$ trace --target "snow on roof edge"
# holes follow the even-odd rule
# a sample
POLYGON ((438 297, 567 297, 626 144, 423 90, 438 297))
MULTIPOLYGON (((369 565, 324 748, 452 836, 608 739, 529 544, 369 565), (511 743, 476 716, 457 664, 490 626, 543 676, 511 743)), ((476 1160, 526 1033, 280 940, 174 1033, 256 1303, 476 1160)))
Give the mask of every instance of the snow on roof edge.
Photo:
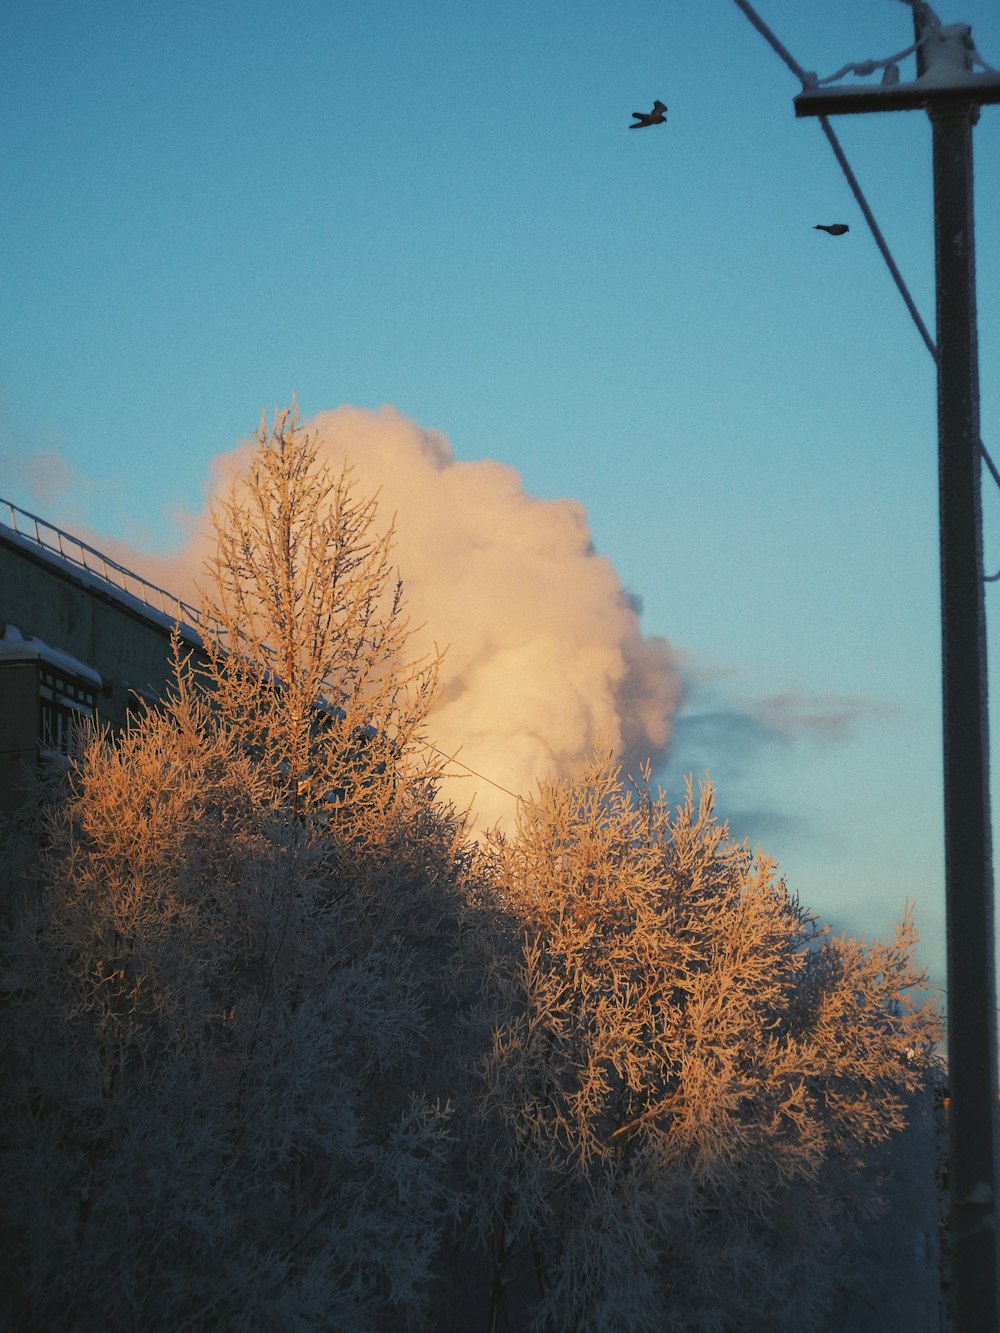
POLYGON ((54 648, 38 637, 23 635, 17 626, 7 622, 3 636, 0 640, 0 661, 24 662, 29 661, 43 661, 65 673, 86 681, 99 691, 103 688, 103 679, 97 671, 65 651, 54 648))

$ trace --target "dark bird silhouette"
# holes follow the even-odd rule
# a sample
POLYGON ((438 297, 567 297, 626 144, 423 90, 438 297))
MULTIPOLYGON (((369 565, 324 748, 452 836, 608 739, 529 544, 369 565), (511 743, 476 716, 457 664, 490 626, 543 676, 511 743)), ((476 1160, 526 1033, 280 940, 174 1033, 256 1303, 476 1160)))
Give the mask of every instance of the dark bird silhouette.
POLYGON ((650 113, 634 112, 632 114, 636 122, 630 125, 630 129, 647 127, 656 124, 666 123, 665 114, 668 110, 667 106, 660 101, 656 100, 650 113))
POLYGON ((848 232, 850 227, 846 224, 816 224, 815 229, 821 230, 833 236, 839 236, 848 232))

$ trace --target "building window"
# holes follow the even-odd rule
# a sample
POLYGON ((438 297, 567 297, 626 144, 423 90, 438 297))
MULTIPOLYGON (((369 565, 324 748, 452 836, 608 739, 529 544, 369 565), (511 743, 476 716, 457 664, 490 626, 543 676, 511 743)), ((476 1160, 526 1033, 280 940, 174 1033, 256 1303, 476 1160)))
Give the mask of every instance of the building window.
POLYGON ((71 748, 74 732, 82 720, 93 716, 96 704, 96 695, 93 687, 58 672, 42 662, 39 673, 40 699, 40 742, 43 747, 67 755, 71 748))

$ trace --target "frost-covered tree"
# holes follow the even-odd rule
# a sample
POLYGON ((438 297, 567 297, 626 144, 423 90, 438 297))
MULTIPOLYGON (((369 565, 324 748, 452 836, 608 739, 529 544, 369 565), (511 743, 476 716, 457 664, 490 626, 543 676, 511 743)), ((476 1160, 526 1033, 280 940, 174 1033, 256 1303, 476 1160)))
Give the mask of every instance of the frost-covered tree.
POLYGON ((204 657, 184 658, 175 644, 176 692, 118 737, 89 733, 65 771, 50 778, 16 840, 35 849, 25 872, 31 890, 3 937, 3 1069, 0 1209, 11 1324, 24 1329, 367 1329, 419 1326, 425 1318, 445 1223, 461 1200, 448 1095, 470 1104, 473 1059, 463 1012, 474 1008, 484 912, 472 902, 473 860, 459 821, 437 803, 420 738, 437 664, 411 660, 401 586, 389 563, 393 537, 375 532, 376 501, 356 498, 348 473, 329 474, 291 410, 261 425, 247 468, 215 515, 217 543, 203 610, 204 657))
POLYGON ((431 777, 421 730, 437 684, 437 659, 413 659, 402 583, 392 564, 393 528, 377 529, 377 497, 358 497, 348 466, 334 473, 320 460, 315 439, 299 426, 295 406, 260 422, 249 459, 213 512, 216 546, 201 593, 208 673, 218 707, 299 816, 334 817, 344 831, 374 833, 385 814, 412 794, 417 771, 431 777))
POLYGON ((512 1016, 497 1028, 486 1072, 482 1229, 491 1253, 493 1319, 548 1330, 739 1330, 821 1328, 854 1219, 877 1207, 878 1173, 866 1169, 874 1149, 904 1128, 909 1100, 923 1087, 940 1027, 936 1011, 911 999, 922 979, 913 962, 914 926, 907 916, 890 944, 840 939, 816 926, 763 856, 733 842, 714 816, 710 786, 672 812, 646 781, 631 789, 609 760, 597 760, 577 780, 548 785, 522 807, 516 836, 495 843, 496 875, 520 936, 520 959, 505 982, 512 1016))

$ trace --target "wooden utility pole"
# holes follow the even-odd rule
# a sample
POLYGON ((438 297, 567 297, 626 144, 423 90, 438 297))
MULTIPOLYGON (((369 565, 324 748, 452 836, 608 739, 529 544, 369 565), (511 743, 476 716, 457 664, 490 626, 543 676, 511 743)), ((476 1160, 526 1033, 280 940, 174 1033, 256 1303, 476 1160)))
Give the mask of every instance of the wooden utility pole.
POLYGON ((909 84, 887 81, 880 86, 808 87, 794 100, 797 117, 924 108, 932 124, 937 328, 939 480, 942 628, 945 858, 947 923, 949 1108, 949 1174, 953 1319, 956 1333, 983 1333, 1000 1329, 1000 1263, 998 1257, 997 1071, 993 888, 989 793, 986 648, 981 529, 979 402, 972 169, 972 128, 984 103, 1000 103, 1000 74, 972 72, 970 29, 965 24, 942 26, 927 4, 914 5, 919 76, 909 84))

